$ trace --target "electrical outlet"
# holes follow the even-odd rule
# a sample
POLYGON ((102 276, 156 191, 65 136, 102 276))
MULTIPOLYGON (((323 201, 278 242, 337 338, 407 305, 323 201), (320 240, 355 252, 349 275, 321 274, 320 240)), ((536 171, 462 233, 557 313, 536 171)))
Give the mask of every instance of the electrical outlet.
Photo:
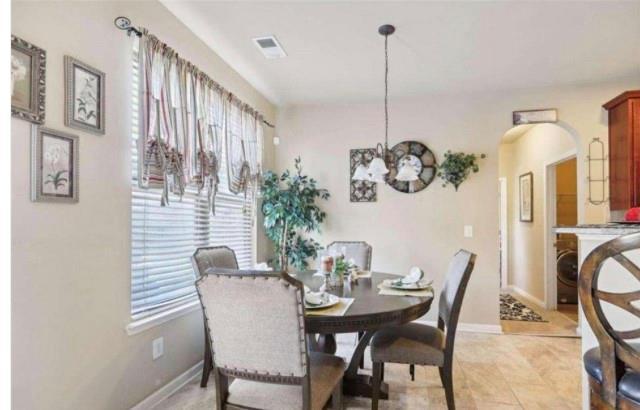
POLYGON ((469 238, 473 237, 473 226, 469 225, 465 225, 464 228, 464 237, 469 238))
POLYGON ((164 355, 164 344, 163 337, 159 337, 161 338, 154 339, 152 343, 152 359, 155 360, 164 355))

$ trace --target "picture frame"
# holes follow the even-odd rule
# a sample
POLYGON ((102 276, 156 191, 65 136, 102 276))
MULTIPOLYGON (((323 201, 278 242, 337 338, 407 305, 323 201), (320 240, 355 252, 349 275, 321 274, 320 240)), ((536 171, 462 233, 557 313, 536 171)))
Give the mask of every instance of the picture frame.
POLYGON ((11 113, 13 117, 19 118, 33 123, 40 124, 44 123, 45 117, 46 66, 46 51, 12 34, 11 39, 11 113))
POLYGON ((557 109, 535 109, 533 110, 528 110, 512 111, 512 121, 514 126, 521 125, 529 124, 552 123, 556 123, 558 120, 557 109))
POLYGON ((65 125, 70 127, 100 135, 105 135, 105 88, 106 74, 99 70, 70 56, 64 56, 65 86, 65 125))
POLYGON ((519 212, 520 210, 519 218, 521 222, 533 222, 533 211, 534 207, 533 202, 533 172, 529 172, 519 176, 519 212))
POLYGON ((78 136, 36 125, 32 125, 31 161, 31 200, 35 202, 49 202, 76 203, 79 199, 79 141, 78 136))
POLYGON ((377 198, 377 183, 370 181, 354 181, 352 178, 356 168, 360 164, 367 166, 376 155, 376 150, 373 148, 366 148, 362 149, 350 149, 350 171, 349 176, 350 198, 350 202, 376 202, 377 198))

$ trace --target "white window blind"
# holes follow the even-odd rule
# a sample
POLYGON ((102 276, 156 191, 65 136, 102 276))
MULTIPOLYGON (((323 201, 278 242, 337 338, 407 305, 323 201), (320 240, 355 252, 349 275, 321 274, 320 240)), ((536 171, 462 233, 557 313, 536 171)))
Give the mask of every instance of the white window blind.
POLYGON ((143 189, 138 186, 138 179, 139 97, 140 84, 138 54, 134 46, 133 60, 131 164, 132 174, 131 261, 131 314, 135 320, 197 299, 194 283, 196 278, 190 259, 196 248, 205 246, 226 245, 235 251, 240 269, 251 268, 253 259, 253 238, 252 213, 243 208, 250 205, 252 201, 246 201, 244 196, 229 193, 224 152, 221 159, 219 192, 215 200, 215 217, 209 212, 205 191, 199 197, 194 187, 188 187, 182 200, 172 194, 169 206, 161 207, 161 189, 143 189))

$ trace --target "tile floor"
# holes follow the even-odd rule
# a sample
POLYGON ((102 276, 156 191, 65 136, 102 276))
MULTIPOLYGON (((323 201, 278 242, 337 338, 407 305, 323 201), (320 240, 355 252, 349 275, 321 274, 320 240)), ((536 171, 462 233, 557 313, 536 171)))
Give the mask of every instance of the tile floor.
MULTIPOLYGON (((456 344, 454 371, 454 387, 456 394, 456 408, 461 409, 579 409, 581 396, 581 372, 580 339, 573 338, 543 337, 516 335, 497 335, 459 332, 456 344)), ((411 382, 407 366, 387 365, 384 379, 390 384, 391 400, 381 402, 381 409, 446 409, 446 402, 436 368, 416 367, 416 381, 411 382)), ((215 408, 215 393, 212 382, 206 390, 199 387, 199 380, 194 380, 170 397, 157 408, 181 410, 210 410, 215 408)), ((345 409, 370 409, 370 399, 345 397, 345 409)), ((342 337, 339 341, 338 355, 348 356, 353 346, 352 338, 342 337)), ((366 363, 366 372, 371 363, 366 363)))

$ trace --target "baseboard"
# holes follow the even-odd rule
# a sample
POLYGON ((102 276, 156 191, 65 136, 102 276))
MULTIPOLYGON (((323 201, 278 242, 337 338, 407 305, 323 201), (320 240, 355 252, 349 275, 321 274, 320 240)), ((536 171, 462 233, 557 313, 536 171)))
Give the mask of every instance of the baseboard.
MULTIPOLYGON (((502 329, 499 324, 495 325, 486 324, 464 323, 458 323, 457 327, 457 331, 466 332, 480 333, 497 334, 502 334, 502 329)), ((437 322, 433 321, 421 320, 414 321, 416 322, 432 326, 436 326, 437 322)))
POLYGON ((132 410, 148 410, 153 408, 194 379, 200 376, 203 368, 203 361, 201 361, 195 365, 169 382, 136 405, 130 409, 132 410))
POLYGON ((539 307, 543 309, 546 309, 546 303, 538 298, 537 298, 520 288, 516 286, 510 285, 507 289, 527 299, 538 306, 539 307))

